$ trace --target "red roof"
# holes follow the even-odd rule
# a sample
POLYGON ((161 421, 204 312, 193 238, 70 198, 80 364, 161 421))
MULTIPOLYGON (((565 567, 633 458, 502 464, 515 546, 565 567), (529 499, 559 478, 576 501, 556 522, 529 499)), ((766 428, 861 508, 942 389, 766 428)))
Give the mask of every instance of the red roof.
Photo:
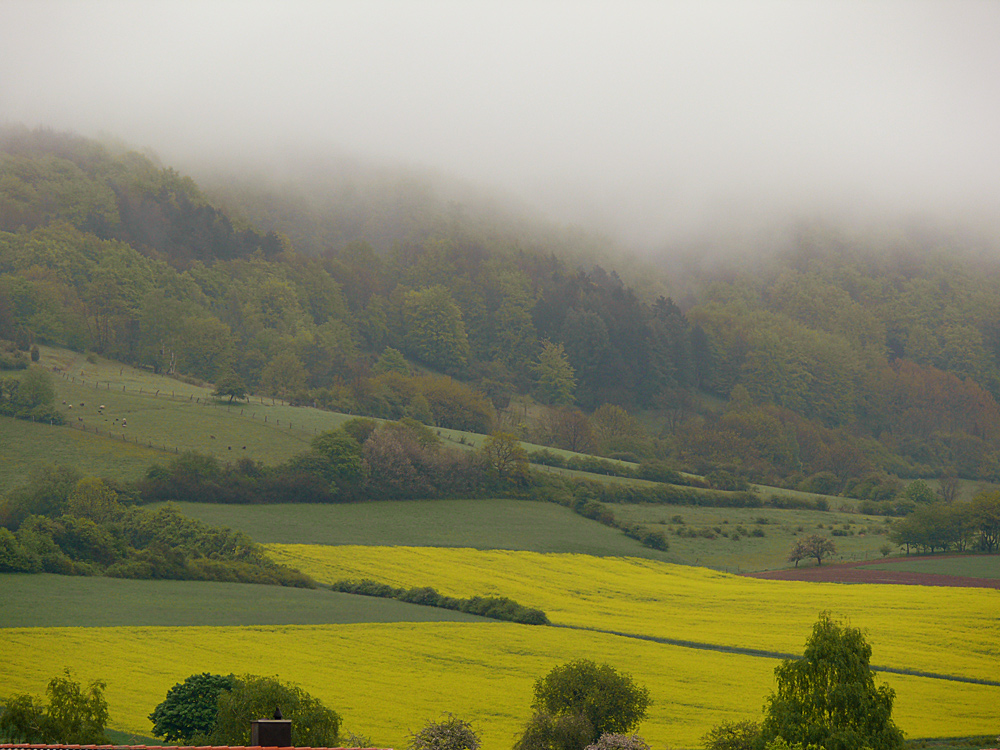
POLYGON ((158 745, 149 746, 145 745, 94 745, 58 744, 0 743, 0 750, 380 750, 373 748, 356 749, 340 748, 319 748, 303 747, 281 748, 274 746, 188 746, 158 745))

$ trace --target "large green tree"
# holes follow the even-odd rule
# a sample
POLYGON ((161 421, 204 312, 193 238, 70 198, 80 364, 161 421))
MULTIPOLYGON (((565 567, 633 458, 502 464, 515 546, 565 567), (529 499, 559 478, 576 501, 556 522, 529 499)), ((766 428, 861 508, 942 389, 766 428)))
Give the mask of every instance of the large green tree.
POLYGON ((168 742, 188 742, 196 735, 208 735, 214 728, 218 711, 218 699, 221 692, 231 690, 236 682, 232 675, 225 676, 206 673, 192 675, 169 689, 163 702, 157 705, 149 717, 153 725, 153 736, 164 738, 168 742))
POLYGON ((973 525, 980 532, 980 545, 986 551, 992 553, 1000 546, 1000 492, 979 493, 972 501, 970 510, 973 525))
POLYGON ((470 350, 461 311, 445 286, 437 285, 418 291, 412 291, 405 294, 403 304, 403 317, 405 329, 405 345, 408 353, 428 365, 450 373, 460 373, 466 369, 470 350))
POLYGON ((537 378, 537 387, 539 398, 543 403, 557 405, 568 405, 573 403, 576 386, 575 374, 562 345, 546 340, 543 344, 534 368, 537 378))
POLYGON ((651 702, 648 689, 635 683, 630 675, 620 673, 611 666, 581 659, 557 667, 535 683, 533 707, 537 713, 525 729, 518 746, 526 750, 530 748, 564 748, 582 741, 581 749, 607 733, 624 734, 634 729, 644 717, 651 702))
POLYGON ((903 745, 903 735, 891 718, 895 692, 886 685, 877 685, 870 664, 872 650, 859 629, 838 624, 825 612, 814 626, 801 659, 785 661, 775 669, 776 690, 767 698, 760 736, 765 744, 779 738, 790 744, 834 750, 899 750, 903 745))

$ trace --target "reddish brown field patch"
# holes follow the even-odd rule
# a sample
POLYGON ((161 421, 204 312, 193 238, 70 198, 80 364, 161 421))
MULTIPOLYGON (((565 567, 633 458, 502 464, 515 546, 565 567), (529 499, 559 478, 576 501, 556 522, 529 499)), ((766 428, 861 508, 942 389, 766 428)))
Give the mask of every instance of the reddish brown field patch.
MULTIPOLYGON (((777 580, 824 582, 855 584, 887 584, 937 586, 978 587, 1000 589, 1000 579, 982 578, 902 571, 879 570, 872 567, 884 561, 878 560, 861 562, 832 564, 744 574, 749 577, 777 580)), ((915 557, 910 559, 924 559, 915 557)))

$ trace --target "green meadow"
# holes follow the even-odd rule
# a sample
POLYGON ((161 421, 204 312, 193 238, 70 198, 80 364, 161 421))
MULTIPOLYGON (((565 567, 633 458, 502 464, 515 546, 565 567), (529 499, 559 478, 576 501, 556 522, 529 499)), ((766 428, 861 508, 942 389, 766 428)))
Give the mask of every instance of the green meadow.
POLYGON ((0 495, 25 483, 33 472, 45 466, 56 464, 77 467, 89 474, 133 480, 142 476, 150 464, 167 458, 169 454, 141 445, 114 440, 81 430, 35 423, 0 416, 0 495))
POLYGON ((193 626, 329 625, 334 624, 408 622, 487 622, 482 618, 454 611, 415 605, 388 599, 355 596, 322 589, 305 589, 251 584, 187 581, 121 579, 100 577, 74 577, 45 574, 1 574, 0 579, 0 628, 51 627, 193 626))
POLYGON ((574 552, 598 556, 631 556, 670 561, 670 554, 647 548, 617 530, 591 521, 555 504, 513 499, 450 499, 322 505, 314 504, 240 506, 186 503, 175 504, 184 514, 214 525, 226 526, 245 532, 256 541, 263 543, 342 545, 456 547, 517 550, 541 552, 574 552))

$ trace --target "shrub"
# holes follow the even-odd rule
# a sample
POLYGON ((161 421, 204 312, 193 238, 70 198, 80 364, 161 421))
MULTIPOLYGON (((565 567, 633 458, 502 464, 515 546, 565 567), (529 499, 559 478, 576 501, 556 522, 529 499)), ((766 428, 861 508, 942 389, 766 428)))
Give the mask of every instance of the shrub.
POLYGON ((471 724, 448 713, 442 720, 428 723, 423 729, 410 735, 408 750, 477 750, 480 746, 480 739, 472 728, 471 724))
POLYGON ((760 726, 759 722, 747 720, 732 722, 725 722, 714 727, 701 738, 705 750, 752 750, 756 748, 757 740, 760 735, 760 726))
POLYGON ((649 745, 640 736, 633 734, 634 735, 606 733, 601 735, 597 742, 587 746, 586 750, 650 750, 649 745))
POLYGON ((49 682, 46 691, 49 701, 47 707, 31 695, 19 694, 6 698, 4 708, 0 716, 0 737, 32 743, 67 744, 108 744, 105 729, 108 718, 108 706, 103 694, 106 684, 99 680, 92 681, 86 690, 77 682, 72 679, 72 674, 67 667, 62 676, 52 678, 49 682))
POLYGON ((341 718, 337 712, 329 708, 297 686, 281 682, 275 677, 244 675, 235 679, 231 690, 220 692, 215 726, 207 737, 198 737, 196 741, 204 740, 212 745, 249 745, 251 721, 272 714, 276 706, 281 707, 282 715, 292 723, 292 745, 302 747, 337 747, 341 718))
POLYGON ((652 481, 671 484, 685 484, 680 473, 661 462, 647 461, 640 464, 636 474, 639 478, 652 481))

